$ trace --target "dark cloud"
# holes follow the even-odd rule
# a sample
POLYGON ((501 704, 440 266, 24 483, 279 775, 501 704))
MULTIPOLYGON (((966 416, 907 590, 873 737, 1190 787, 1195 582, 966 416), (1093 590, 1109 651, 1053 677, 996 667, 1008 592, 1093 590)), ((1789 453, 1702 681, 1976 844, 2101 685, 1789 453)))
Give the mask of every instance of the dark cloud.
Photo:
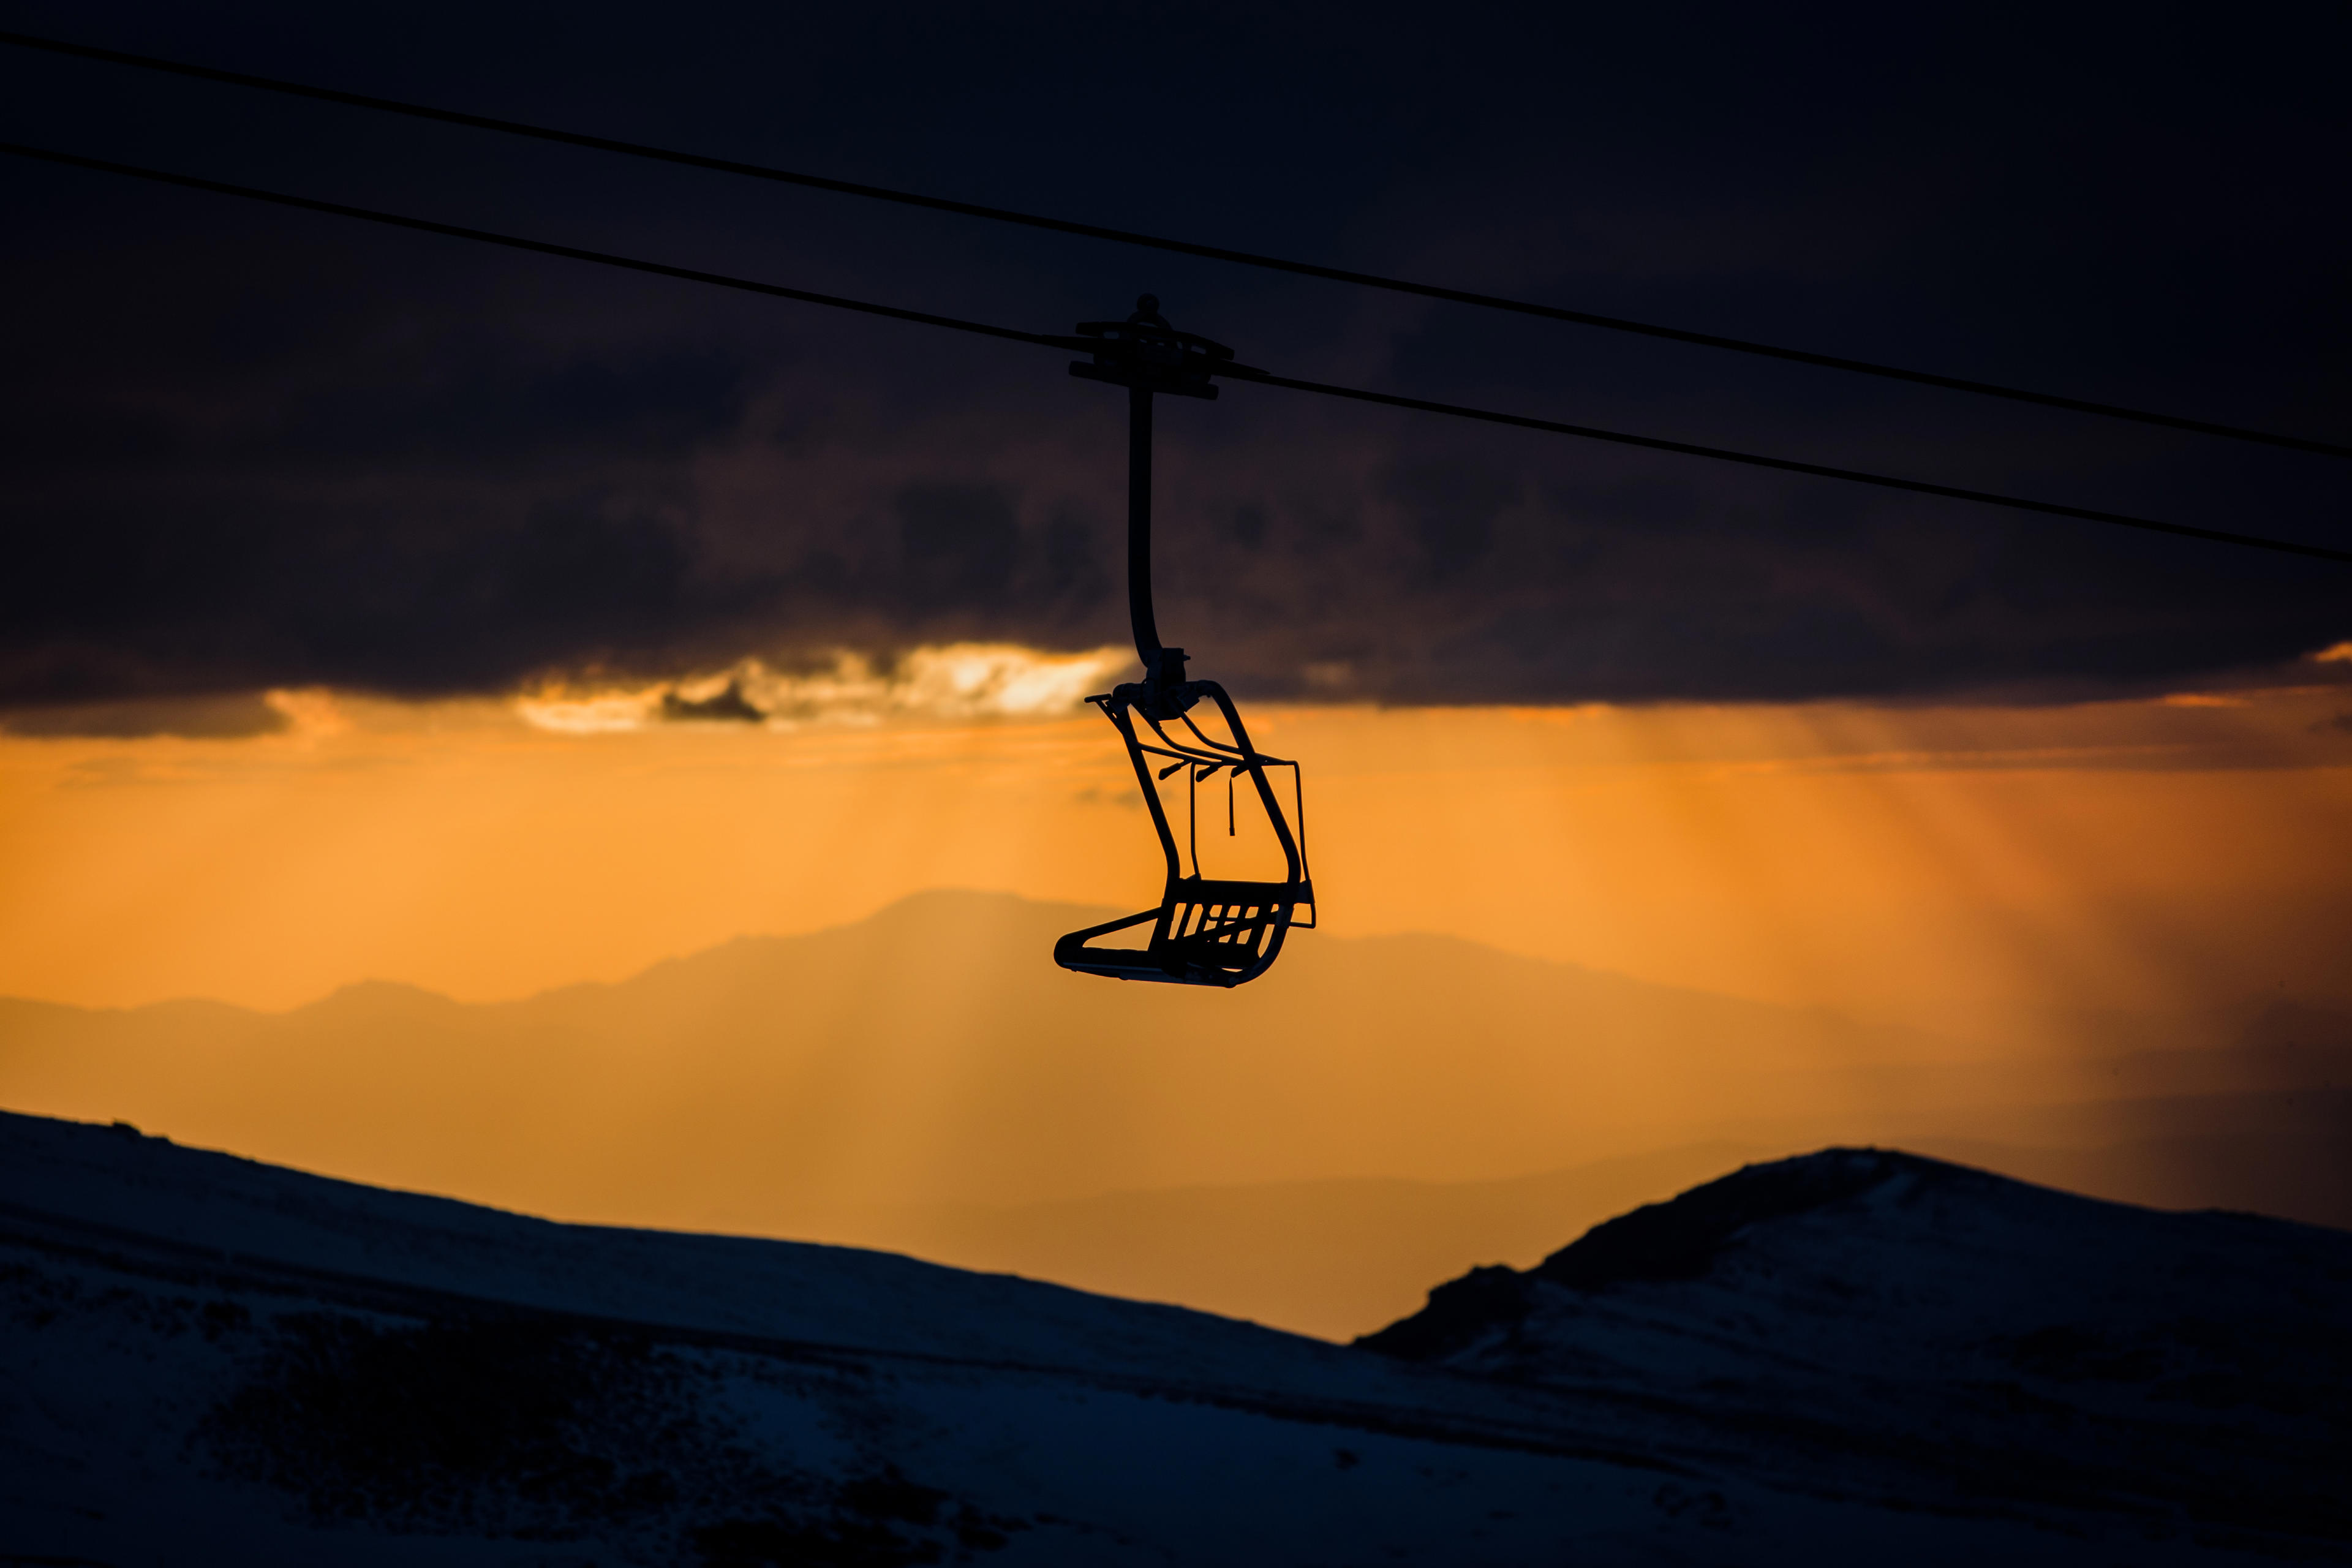
POLYGON ((919 485, 905 488, 894 500, 902 556, 898 579, 908 612, 914 616, 926 617, 958 609, 1003 604, 1019 560, 1020 531, 1011 498, 1003 488, 991 486, 919 485))
POLYGON ((761 722, 770 716, 747 699, 739 681, 731 681, 711 697, 697 700, 684 698, 675 690, 664 693, 660 711, 665 721, 685 722, 761 722))
POLYGON ((0 729, 16 735, 47 738, 81 737, 141 738, 166 735, 192 738, 244 738, 281 732, 288 728, 286 716, 260 697, 247 692, 188 699, 139 699, 108 703, 49 705, 18 710, 6 715, 0 729))
POLYGON ((269 685, 331 684, 418 696, 498 687, 563 668, 677 667, 713 653, 766 592, 760 583, 698 577, 688 521, 653 499, 600 490, 511 500, 518 516, 468 507, 434 528, 409 527, 404 499, 336 495, 298 505, 234 497, 184 509, 53 515, 30 531, 0 597, 9 631, 0 648, 0 689, 19 703, 91 701, 140 689, 189 694, 269 685))
MULTIPOLYGON (((1849 7, 1790 21, 1733 8, 1605 14, 1075 7, 745 16, 738 8, 579 19, 551 36, 522 8, 425 6, 394 38, 292 5, 200 19, 171 7, 31 7, 18 26, 341 84, 2127 402, 2352 439, 2352 216, 2324 200, 2352 131, 2335 73, 2352 24, 2320 12, 2237 32, 2184 13, 2036 16, 2031 50, 1988 17, 1849 7)), ((664 674, 974 637, 1074 647, 1122 642, 1122 420, 1116 395, 1067 379, 1055 356, 53 169, 0 166, 9 231, 0 347, 0 704, 19 733, 158 701, 318 683, 415 695, 497 689, 544 675, 664 674)), ((1257 693, 1477 701, 2124 691, 2273 666, 2352 634, 2347 569, 1238 387, 1161 417, 1160 622, 1210 672, 1257 693)), ((2341 545, 2346 465, 2150 432, 573 154, 44 58, 0 58, 6 135, 1033 327, 1103 315, 1150 285, 1179 320, 1290 373, 2341 545)))
POLYGON ((1497 517, 1518 498, 1514 478, 1469 461, 1439 459, 1401 465, 1389 477, 1390 492, 1404 508, 1412 536, 1423 551, 1422 569, 1431 582, 1443 582, 1456 576, 1491 552, 1497 517))

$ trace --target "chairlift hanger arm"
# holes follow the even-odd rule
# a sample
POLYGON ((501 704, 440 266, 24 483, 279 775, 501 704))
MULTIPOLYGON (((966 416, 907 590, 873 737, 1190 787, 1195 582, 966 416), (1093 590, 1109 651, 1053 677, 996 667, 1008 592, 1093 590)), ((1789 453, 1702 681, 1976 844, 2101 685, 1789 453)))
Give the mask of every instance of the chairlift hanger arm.
POLYGON ((1186 679, 1184 650, 1161 644, 1152 604, 1150 569, 1152 399, 1157 392, 1213 400, 1216 374, 1265 375, 1235 364, 1230 348, 1170 326, 1147 294, 1126 322, 1080 322, 1078 342, 1092 356, 1069 367, 1073 375, 1126 387, 1129 404, 1129 573, 1130 619, 1144 677, 1091 699, 1119 731, 1163 852, 1168 879, 1158 909, 1066 935, 1055 946, 1055 961, 1066 968, 1108 977, 1231 987, 1266 972, 1292 926, 1311 927, 1314 897, 1305 860, 1303 795, 1299 834, 1295 837, 1265 770, 1297 764, 1257 752, 1231 698, 1216 681, 1186 679), (1237 778, 1246 773, 1285 858, 1282 881, 1215 880, 1203 875, 1198 847, 1198 785, 1227 771, 1230 835, 1237 778), (1186 775, 1186 842, 1181 850, 1158 784, 1181 770, 1186 775), (1188 711, 1205 700, 1215 704, 1234 743, 1214 741, 1188 711), (1147 923, 1153 929, 1144 949, 1096 947, 1095 940, 1147 923), (1170 734, 1171 721, 1181 721, 1192 739, 1170 734))

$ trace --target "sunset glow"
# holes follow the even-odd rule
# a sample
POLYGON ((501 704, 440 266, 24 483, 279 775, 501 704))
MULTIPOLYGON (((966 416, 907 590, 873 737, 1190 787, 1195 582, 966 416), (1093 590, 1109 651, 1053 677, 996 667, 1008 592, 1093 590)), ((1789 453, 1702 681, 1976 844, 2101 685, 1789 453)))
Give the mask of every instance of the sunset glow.
MULTIPOLYGON (((123 1058, 52 1044, 31 1016, 1 1068, 15 1109, 140 1124, 201 1145, 568 1218, 833 1239, 1213 1307, 1339 1335, 1409 1309, 1430 1274, 1500 1256, 1530 1264, 1566 1222, 1783 1148, 1887 1140, 2014 1163, 2148 1135, 2145 1116, 2099 1096, 2260 1088, 2229 1047, 2264 1007, 2345 1005, 2352 763, 2333 684, 2057 707, 1269 708, 1252 713, 1260 745, 1303 760, 1321 927, 1243 993, 1171 995, 1054 971, 1047 910, 926 900, 926 889, 969 889, 1123 913, 1156 895, 1159 856, 1110 728, 1071 697, 1109 660, 957 647, 787 679, 745 666, 693 682, 415 705, 312 690, 271 693, 277 732, 245 738, 0 739, 0 994, 111 1008, 198 996, 279 1014, 173 1014, 187 1044, 123 1058), (1285 1262, 1287 1229, 1186 1242, 1193 1218, 1258 1190, 1305 1235, 1362 1225, 1339 1179, 1536 1183, 1476 1224, 1405 1204, 1309 1279, 1285 1262), (904 951, 856 931, 821 966, 738 939, 845 928, 884 910, 904 951), (2119 1051, 2191 1050, 2145 1084, 2109 1077, 2119 1051), (557 993, 520 1012, 464 1013, 373 978, 478 1005, 557 993), (753 723, 715 699, 753 691, 793 715, 753 723), (1410 931, 1475 944, 1386 951, 1360 941, 1410 931)), ((2210 1201, 2160 1158, 2117 1147, 2070 1180, 2123 1197, 2210 1201)), ((1223 851, 1221 790, 1202 795, 1204 859, 1223 851)), ((1161 786, 1183 834, 1182 782, 1161 786)))
POLYGON ((2352 1365, 2352 204, 2325 199, 2352 153, 2352 11, 1980 14, 1980 8, 1054 6, 603 8, 31 5, 0 31, 0 1563, 1000 1564, 2238 1563, 2342 1557, 2352 1365))
MULTIPOLYGON (((942 648, 898 670, 758 679, 762 707, 797 692, 799 717, 762 724, 662 722, 660 689, 409 706, 313 691, 273 694, 287 728, 257 739, 0 740, 8 879, 0 900, 0 993, 116 1007, 190 994, 284 1009, 361 978, 394 978, 470 1001, 510 997, 583 980, 609 980, 748 932, 798 932, 853 920, 926 887, 973 887, 1125 910, 1151 895, 1157 859, 1109 730, 1072 698, 1107 675, 1108 656, 1054 661, 942 648)), ((1421 930, 1727 994, 1969 1025, 2025 1006, 2168 1008, 2274 989, 2341 995, 2352 987, 2334 959, 2346 896, 2334 851, 2352 845, 2352 777, 2330 688, 2065 708, 1281 709, 1257 721, 1262 745, 1306 759, 1310 830, 1328 930, 1341 936, 1421 930)))

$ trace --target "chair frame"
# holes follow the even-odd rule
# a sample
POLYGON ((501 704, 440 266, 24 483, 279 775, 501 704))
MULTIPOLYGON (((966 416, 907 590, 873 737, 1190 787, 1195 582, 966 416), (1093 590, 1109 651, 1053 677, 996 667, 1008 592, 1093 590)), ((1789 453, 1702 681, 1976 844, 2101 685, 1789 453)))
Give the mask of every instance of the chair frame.
POLYGON ((1297 763, 1256 751, 1230 697, 1216 681, 1186 682, 1189 690, 1215 703, 1236 745, 1212 741, 1184 710, 1173 714, 1190 737, 1176 736, 1135 697, 1135 686, 1087 699, 1101 709, 1122 736, 1164 855, 1167 879, 1159 907, 1066 935, 1055 944, 1055 962, 1075 971, 1115 978, 1232 987, 1255 978, 1275 963, 1289 929, 1314 929, 1314 897, 1307 856, 1303 788, 1297 763), (1230 833, 1234 777, 1248 775, 1284 854, 1287 874, 1281 882, 1205 879, 1201 872, 1197 841, 1197 787, 1223 769, 1228 773, 1230 833), (1155 757, 1173 759, 1159 776, 1187 772, 1189 872, 1153 775, 1155 757), (1299 824, 1295 837, 1266 770, 1290 768, 1299 824), (1144 949, 1094 947, 1092 941, 1149 922, 1153 924, 1144 949), (1152 738, 1138 733, 1138 718, 1152 738))

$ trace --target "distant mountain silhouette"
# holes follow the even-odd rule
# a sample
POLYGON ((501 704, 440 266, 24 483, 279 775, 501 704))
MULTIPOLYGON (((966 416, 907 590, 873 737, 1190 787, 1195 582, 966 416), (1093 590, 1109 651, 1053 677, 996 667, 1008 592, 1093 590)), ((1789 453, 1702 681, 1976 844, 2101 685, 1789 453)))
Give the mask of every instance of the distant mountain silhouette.
POLYGON ((800 1233, 812 1238, 884 1247, 961 1267, 1016 1273, 1129 1298, 1187 1305, 1341 1341, 1411 1310, 1435 1279, 1476 1261, 1538 1258, 1559 1238, 1657 1194, 1670 1193, 1762 1151, 1730 1143, 1706 1143, 1586 1164, 1540 1175, 1497 1182, 1435 1183, 1367 1178, 1117 1193, 1029 1205, 919 1205, 838 1215, 800 1233))
POLYGON ((1230 994, 1115 984, 1065 973, 1046 960, 1053 938, 1097 913, 993 894, 940 892, 911 898, 855 925, 793 938, 744 938, 614 984, 578 985, 516 1003, 464 1005, 409 986, 371 982, 279 1016, 193 1001, 115 1012, 0 1001, 0 1102, 23 1110, 136 1122, 184 1140, 366 1180, 573 1218, 788 1235, 903 1248, 940 1259, 1213 1308, 1343 1338, 1406 1310, 1432 1279, 1480 1261, 1533 1262, 1568 1232, 1732 1163, 1831 1142, 1899 1142, 2111 1196, 2180 1205, 2229 1203, 2314 1220, 2352 1220, 2352 1097, 2323 1087, 2351 1033, 2331 1019, 2285 1015, 2260 1049, 2153 1053, 2049 1070, 1949 1061, 1942 1042, 1825 1015, 1675 990, 1433 936, 1299 942, 1266 981, 1230 994))
POLYGON ((1273 982, 1227 995, 1108 984, 1060 972, 1046 958, 1053 937, 1095 912, 988 894, 940 892, 910 898, 858 924, 793 938, 744 938, 610 985, 578 985, 509 1005, 461 1005, 403 985, 362 984, 283 1016, 180 1004, 112 1014, 13 1005, 0 1017, 0 1095, 18 1108, 126 1118, 184 1136, 386 1181, 423 1181, 540 1208, 739 1224, 772 1207, 767 1194, 845 1204, 1047 1201, 1127 1188, 1389 1175, 1440 1180, 1503 1178, 1647 1149, 1698 1116, 1811 1110, 1822 1091, 1775 1092, 1775 1075, 1901 1058, 1933 1050, 1914 1037, 1813 1013, 1680 991, 1430 936, 1300 942, 1273 982))
POLYGON ((1215 1318, 847 1248, 562 1225, 178 1148, 131 1130, 0 1114, 0 1544, 15 1562, 436 1564, 609 1562, 901 1568, 930 1563, 1329 1563, 2152 1564, 2352 1560, 2340 1458, 2352 1443, 2352 1236, 2249 1216, 2159 1214, 2095 1203, 1895 1152, 1839 1150, 1753 1168, 1598 1226, 1532 1271, 1489 1270, 1437 1290, 1429 1311, 1350 1349, 1215 1318))

